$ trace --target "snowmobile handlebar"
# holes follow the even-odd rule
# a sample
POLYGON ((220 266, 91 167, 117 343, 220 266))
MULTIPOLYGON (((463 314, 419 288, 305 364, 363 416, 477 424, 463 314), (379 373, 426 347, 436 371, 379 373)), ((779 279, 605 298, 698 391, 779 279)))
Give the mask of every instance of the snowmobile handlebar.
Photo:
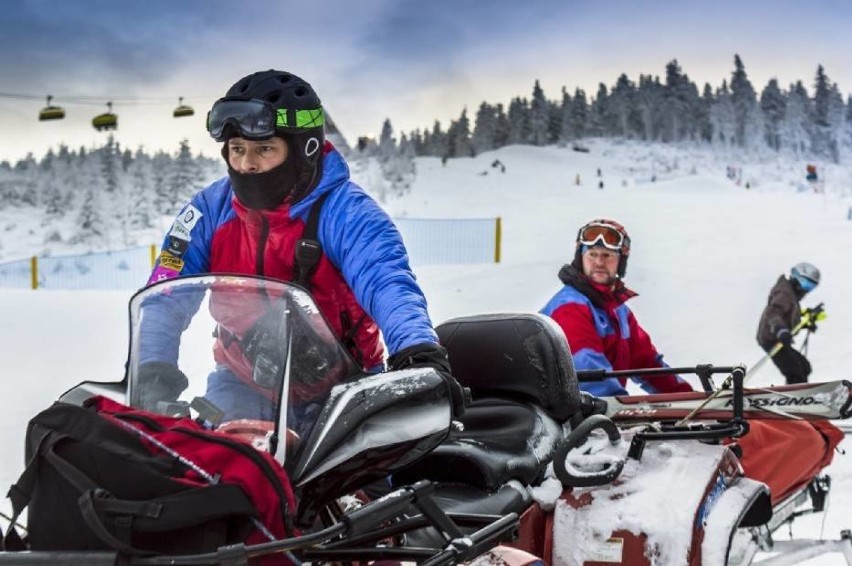
POLYGON ((613 421, 605 415, 598 414, 590 416, 578 424, 570 434, 558 444, 554 453, 553 462, 554 472, 564 487, 589 487, 609 484, 620 475, 625 462, 624 458, 599 454, 595 456, 598 463, 603 463, 602 469, 592 472, 580 471, 567 460, 568 454, 585 443, 593 431, 601 430, 606 434, 611 445, 615 446, 621 442, 621 434, 613 421))

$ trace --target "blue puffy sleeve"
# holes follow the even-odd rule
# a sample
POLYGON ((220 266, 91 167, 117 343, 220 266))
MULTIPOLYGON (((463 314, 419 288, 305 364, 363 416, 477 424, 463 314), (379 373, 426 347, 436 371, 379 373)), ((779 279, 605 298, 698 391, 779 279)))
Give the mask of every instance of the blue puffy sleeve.
POLYGON ((406 250, 400 234, 388 215, 370 196, 352 182, 346 182, 331 193, 323 207, 319 227, 319 238, 330 261, 338 268, 360 304, 377 323, 382 333, 390 356, 407 347, 424 343, 438 343, 427 309, 427 302, 410 267, 406 250))

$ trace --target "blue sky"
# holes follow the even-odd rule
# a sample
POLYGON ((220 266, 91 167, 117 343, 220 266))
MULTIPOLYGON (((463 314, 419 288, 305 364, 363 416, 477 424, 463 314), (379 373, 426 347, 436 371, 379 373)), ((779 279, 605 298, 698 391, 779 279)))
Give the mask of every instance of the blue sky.
POLYGON ((583 0, 327 0, 227 2, 220 0, 147 0, 143 2, 88 0, 3 0, 0 15, 0 92, 41 96, 53 94, 58 105, 68 95, 93 97, 91 105, 65 104, 65 121, 39 123, 35 118, 44 101, 0 98, 0 159, 16 160, 31 151, 38 157, 62 141, 75 148, 101 143, 105 134, 93 131, 89 121, 112 100, 119 119, 118 139, 124 146, 175 151, 180 139, 189 139, 192 147, 211 155, 217 150, 204 131, 204 117, 211 103, 239 78, 256 70, 275 68, 292 71, 311 82, 347 138, 378 132, 385 118, 390 118, 397 132, 430 127, 436 118, 446 125, 466 107, 471 118, 480 102, 507 103, 513 96, 529 96, 537 78, 550 99, 558 98, 562 87, 582 88, 592 95, 601 81, 610 88, 622 71, 635 81, 640 73, 662 75, 666 63, 675 57, 692 80, 717 86, 731 75, 734 53, 739 53, 758 92, 774 76, 783 86, 800 79, 810 88, 817 65, 821 63, 845 96, 852 91, 852 3, 836 0, 750 0, 679 1, 583 0), (196 116, 177 120, 170 117, 179 95, 196 108, 196 116))

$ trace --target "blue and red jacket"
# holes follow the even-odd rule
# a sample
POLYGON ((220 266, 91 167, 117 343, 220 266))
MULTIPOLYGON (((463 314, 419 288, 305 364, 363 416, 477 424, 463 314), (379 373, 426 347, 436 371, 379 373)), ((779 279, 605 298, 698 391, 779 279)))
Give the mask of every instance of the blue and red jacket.
MULTIPOLYGON (((625 302, 636 295, 619 281, 614 290, 605 285, 595 284, 571 265, 565 265, 559 275, 565 286, 555 294, 540 312, 554 319, 566 334, 576 370, 622 370, 666 367, 648 335, 641 327, 625 302)), ((647 379, 633 378, 646 392, 653 393, 692 391, 691 385, 675 375, 671 374, 647 379)), ((601 381, 579 383, 581 389, 597 396, 626 395, 626 379, 611 378, 601 381)))
MULTIPOLYGON (((311 294, 336 335, 353 346, 349 349, 364 369, 374 370, 383 364, 384 354, 380 331, 391 355, 412 345, 438 342, 427 312, 426 300, 411 270, 401 236, 388 216, 375 201, 350 179, 347 163, 329 142, 325 142, 322 174, 317 186, 305 198, 293 205, 287 202, 272 211, 246 209, 235 196, 228 177, 220 179, 196 194, 179 214, 166 238, 149 283, 184 275, 211 273, 257 274, 285 281, 294 281, 295 242, 303 236, 305 224, 313 204, 323 195, 328 195, 320 212, 317 234, 323 253, 310 281, 311 294)), ((168 332, 147 336, 148 343, 142 360, 176 361, 178 346, 175 337, 168 332)), ((238 361, 239 352, 228 353, 226 346, 220 344, 216 353, 218 362, 238 361)))

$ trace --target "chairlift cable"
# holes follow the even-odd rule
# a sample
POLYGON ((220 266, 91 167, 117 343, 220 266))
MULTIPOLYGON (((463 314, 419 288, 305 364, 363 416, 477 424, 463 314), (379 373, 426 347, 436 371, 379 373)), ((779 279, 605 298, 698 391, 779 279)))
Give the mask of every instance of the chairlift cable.
MULTIPOLYGON (((122 106, 161 105, 173 104, 177 97, 163 97, 133 96, 129 95, 123 96, 66 95, 65 95, 51 95, 55 102, 65 104, 94 105, 102 106, 105 100, 111 100, 114 104, 122 106)), ((46 95, 39 95, 20 93, 0 92, 0 98, 23 100, 34 100, 43 101, 46 95)), ((216 97, 206 96, 185 96, 181 98, 192 100, 214 98, 216 97)))

